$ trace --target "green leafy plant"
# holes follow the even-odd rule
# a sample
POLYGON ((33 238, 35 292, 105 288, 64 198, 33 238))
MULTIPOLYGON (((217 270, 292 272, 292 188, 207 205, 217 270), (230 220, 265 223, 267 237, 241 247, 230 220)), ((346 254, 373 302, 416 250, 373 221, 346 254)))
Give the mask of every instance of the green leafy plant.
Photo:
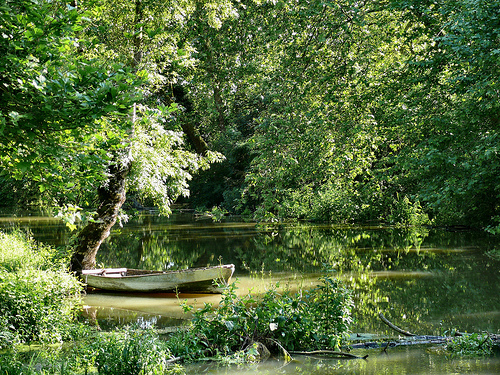
POLYGON ((412 203, 406 195, 402 198, 398 195, 393 201, 388 217, 388 221, 392 224, 403 226, 415 226, 429 224, 429 220, 428 215, 424 213, 420 204, 418 201, 412 203))
POLYGON ((67 331, 67 326, 74 321, 82 287, 80 282, 63 269, 63 258, 59 257, 56 250, 35 242, 27 235, 19 231, 14 231, 10 233, 0 233, 0 347, 10 347, 16 343, 47 342, 60 342, 67 331))
MULTIPOLYGON (((275 352, 295 350, 338 348, 343 341, 352 321, 350 313, 352 302, 349 291, 343 287, 339 281, 329 277, 323 277, 320 284, 312 290, 303 290, 296 293, 278 291, 278 285, 268 291, 259 299, 250 293, 242 297, 237 296, 235 283, 228 287, 223 294, 219 307, 212 312, 212 306, 208 304, 193 313, 192 325, 187 333, 182 333, 184 338, 189 337, 188 343, 182 348, 183 352, 178 352, 179 345, 170 348, 175 355, 189 354, 191 359, 201 356, 213 355, 217 357, 231 355, 252 346, 255 342, 260 342, 275 352)), ((192 307, 183 304, 185 311, 191 311, 192 307)), ((179 338, 175 338, 168 343, 178 342, 179 338)))
POLYGON ((72 276, 66 273, 51 271, 44 271, 33 269, 28 269, 12 273, 0 271, 0 314, 3 318, 0 327, 4 333, 0 336, 5 339, 0 342, 0 346, 9 346, 17 341, 22 343, 39 342, 62 342, 65 327, 74 320, 76 308, 79 304, 79 298, 81 291, 81 284, 72 276))
POLYGON ((473 333, 474 334, 460 336, 455 338, 447 344, 447 349, 451 354, 453 356, 470 356, 474 357, 490 355, 492 354, 492 341, 491 337, 487 334, 483 334, 473 333))
POLYGON ((95 364, 99 374, 104 375, 110 374, 115 375, 156 374, 173 373, 182 373, 179 367, 169 365, 168 360, 171 356, 164 342, 160 340, 158 335, 151 329, 138 329, 129 327, 121 331, 117 331, 105 336, 100 336, 100 340, 97 344, 97 355, 95 360, 95 364))
POLYGON ((498 260, 500 260, 500 249, 493 249, 491 250, 486 252, 485 254, 493 259, 498 260))
POLYGON ((34 360, 27 362, 24 360, 20 359, 18 353, 8 353, 8 355, 0 355, 0 373, 4 374, 15 375, 33 375, 37 373, 34 364, 34 360))
POLYGON ((49 249, 45 246, 37 244, 26 234, 17 229, 8 233, 4 232, 0 232, 0 269, 3 269, 7 271, 15 271, 21 268, 32 267, 42 267, 47 265, 49 256, 49 249))

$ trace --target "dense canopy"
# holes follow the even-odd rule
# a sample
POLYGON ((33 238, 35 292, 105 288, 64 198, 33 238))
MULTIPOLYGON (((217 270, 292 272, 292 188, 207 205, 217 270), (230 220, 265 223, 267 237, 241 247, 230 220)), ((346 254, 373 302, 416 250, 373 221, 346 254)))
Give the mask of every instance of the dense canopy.
POLYGON ((0 200, 4 205, 27 204, 98 206, 98 190, 106 185, 117 165, 124 167, 129 200, 142 205, 157 205, 165 214, 180 195, 194 207, 249 214, 260 220, 285 220, 290 218, 351 223, 374 221, 399 224, 465 225, 500 230, 500 157, 499 152, 500 0, 377 0, 373 1, 191 0, 176 1, 126 0, 3 0, 0 8, 0 200), (222 161, 198 173, 216 159, 222 161))

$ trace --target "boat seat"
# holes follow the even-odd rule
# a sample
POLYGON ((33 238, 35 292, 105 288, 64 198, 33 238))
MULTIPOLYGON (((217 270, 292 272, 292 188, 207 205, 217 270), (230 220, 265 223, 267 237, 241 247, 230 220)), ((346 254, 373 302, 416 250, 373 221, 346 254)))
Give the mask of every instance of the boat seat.
POLYGON ((106 269, 102 269, 86 270, 82 270, 82 274, 85 275, 90 275, 88 274, 110 277, 114 277, 118 278, 126 275, 127 273, 127 268, 110 268, 106 269))

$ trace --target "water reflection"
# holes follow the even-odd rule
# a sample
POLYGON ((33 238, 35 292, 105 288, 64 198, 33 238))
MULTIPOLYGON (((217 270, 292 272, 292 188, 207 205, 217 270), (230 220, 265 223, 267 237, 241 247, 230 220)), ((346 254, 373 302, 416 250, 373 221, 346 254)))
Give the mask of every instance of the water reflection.
MULTIPOLYGON (((234 220, 216 224, 210 219, 199 219, 190 214, 177 214, 168 219, 149 214, 136 217, 122 228, 116 226, 109 239, 98 253, 98 264, 109 267, 129 267, 147 269, 175 269, 229 263, 236 264, 235 277, 240 279, 239 293, 245 293, 252 288, 263 291, 276 281, 280 281, 283 286, 292 289, 302 286, 314 286, 316 278, 325 267, 344 280, 353 291, 356 302, 354 332, 389 333, 388 329, 378 318, 378 312, 382 310, 387 318, 408 330, 424 334, 438 334, 451 327, 470 332, 485 330, 498 334, 500 328, 500 262, 485 256, 486 251, 500 247, 499 240, 482 232, 450 232, 442 230, 408 228, 361 227, 303 224, 275 225, 261 225, 234 220)), ((163 325, 171 325, 171 319, 182 319, 177 297, 158 298, 134 297, 126 303, 118 296, 101 297, 88 295, 85 304, 99 308, 98 315, 109 321, 120 310, 119 322, 125 321, 125 309, 137 319, 155 319, 163 325)), ((19 226, 29 228, 37 239, 57 245, 66 243, 70 235, 62 223, 45 217, 2 217, 0 221, 0 228, 19 226)), ((190 304, 202 303, 203 297, 186 296, 190 304)))
POLYGON ((315 285, 313 280, 326 267, 346 282, 353 291, 356 301, 354 331, 388 333, 388 329, 377 317, 380 310, 391 320, 411 331, 424 334, 441 334, 445 329, 454 327, 469 331, 485 330, 499 332, 500 290, 499 262, 484 256, 484 252, 498 245, 497 240, 481 232, 450 232, 439 230, 372 227, 343 227, 328 225, 293 224, 272 226, 233 221, 214 223, 210 220, 195 220, 189 215, 180 215, 167 221, 153 216, 144 216, 114 233, 99 254, 98 261, 107 266, 153 269, 171 269, 203 266, 224 263, 235 263, 237 278, 247 278, 239 293, 244 293, 259 280, 265 280, 264 291, 275 279, 287 283, 289 288, 298 288, 307 278, 310 285, 315 285))
POLYGON ((423 348, 409 348, 397 347, 382 353, 378 350, 362 351, 362 355, 369 354, 368 360, 351 360, 327 359, 319 357, 294 356, 294 361, 287 364, 281 361, 271 360, 258 364, 238 366, 222 367, 215 364, 197 364, 187 367, 187 373, 198 373, 222 375, 227 375, 236 373, 249 375, 254 374, 264 375, 279 374, 293 375, 304 374, 311 375, 344 374, 374 375, 383 374, 391 375, 412 374, 500 374, 500 358, 474 359, 449 359, 443 354, 437 354, 431 350, 423 348))
MULTIPOLYGON (((167 220, 153 215, 139 216, 122 228, 116 227, 98 254, 98 264, 109 267, 130 267, 148 269, 172 269, 231 263, 236 265, 235 277, 238 281, 238 293, 262 293, 272 284, 280 281, 281 289, 314 288, 322 271, 326 266, 353 290, 356 304, 353 314, 356 321, 352 328, 354 332, 395 335, 377 317, 379 311, 398 326, 419 334, 439 334, 450 327, 470 332, 487 331, 500 334, 500 262, 484 255, 489 250, 500 247, 499 240, 480 232, 450 232, 439 230, 369 227, 346 227, 304 224, 270 226, 231 220, 223 223, 216 223, 181 213, 167 220)), ((299 357, 288 365, 274 359, 258 365, 220 368, 213 364, 194 365, 188 369, 188 373, 202 372, 212 374, 325 374, 336 373, 351 374, 437 374, 452 373, 500 374, 500 358, 451 360, 424 348, 393 348, 385 355, 373 349, 367 361, 359 360, 354 361, 299 357)), ((164 330, 175 329, 187 320, 178 303, 184 301, 193 306, 201 306, 206 302, 217 304, 220 298, 216 295, 119 295, 96 293, 85 296, 85 318, 104 329, 133 322, 156 325, 164 330)), ((0 229, 18 227, 30 230, 36 239, 58 246, 67 244, 70 233, 61 222, 43 216, 17 217, 0 217, 0 229)))
MULTIPOLYGON (((182 303, 198 308, 202 308, 206 302, 217 307, 220 301, 220 295, 211 294, 167 293, 119 293, 115 294, 108 292, 91 292, 84 297, 84 312, 83 317, 93 324, 97 324, 104 329, 118 325, 123 325, 137 322, 141 323, 152 324, 163 330, 167 328, 180 326, 188 322, 191 314, 183 312, 181 307, 182 303)), ((265 275, 241 276, 232 280, 237 283, 237 293, 241 295, 249 293, 264 293, 272 285, 280 284, 279 290, 295 291, 300 287, 311 289, 318 283, 317 277, 310 275, 289 275, 277 274, 273 276, 265 275)))

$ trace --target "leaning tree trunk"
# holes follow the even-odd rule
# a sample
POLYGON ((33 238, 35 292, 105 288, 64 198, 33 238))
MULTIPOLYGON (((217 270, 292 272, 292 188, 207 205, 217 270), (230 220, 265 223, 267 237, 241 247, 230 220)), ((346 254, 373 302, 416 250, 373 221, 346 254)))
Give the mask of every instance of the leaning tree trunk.
POLYGON ((109 168, 110 177, 106 184, 98 190, 100 204, 93 221, 88 223, 77 236, 70 265, 71 271, 78 273, 86 269, 94 269, 96 262, 96 255, 102 242, 109 236, 112 227, 116 221, 121 207, 125 201, 126 193, 126 177, 130 170, 130 161, 125 164, 119 162, 116 164, 112 164, 109 168))
MULTIPOLYGON (((109 179, 105 185, 100 188, 98 192, 100 204, 94 221, 88 223, 77 236, 70 265, 71 271, 78 273, 82 270, 95 268, 96 262, 96 256, 100 246, 105 239, 109 236, 111 229, 116 222, 121 208, 126 199, 126 178, 131 168, 131 162, 129 158, 123 159, 121 160, 116 159, 109 167, 109 179)), ((132 68, 136 69, 142 59, 142 23, 144 14, 143 11, 143 0, 135 0, 135 12, 133 25, 136 29, 133 44, 133 48, 134 52, 131 64, 132 68)), ((136 107, 134 103, 132 118, 132 126, 136 122, 136 107)), ((134 132, 132 127, 131 134, 134 132)))

